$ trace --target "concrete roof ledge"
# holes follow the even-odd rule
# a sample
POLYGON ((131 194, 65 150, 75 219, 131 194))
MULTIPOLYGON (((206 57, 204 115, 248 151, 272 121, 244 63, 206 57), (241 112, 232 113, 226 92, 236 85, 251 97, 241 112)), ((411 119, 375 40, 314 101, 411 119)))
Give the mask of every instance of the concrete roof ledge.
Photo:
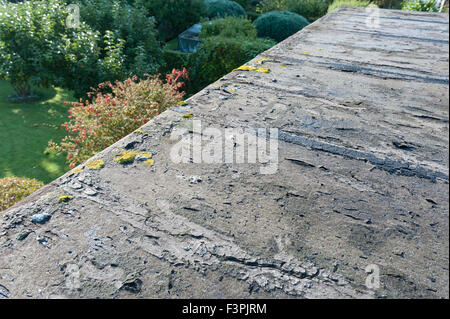
MULTIPOLYGON (((83 164, 0 215, 0 298, 284 298, 288 297, 307 298, 449 298, 448 110, 449 106, 448 15, 386 10, 380 10, 378 18, 360 8, 340 8, 246 64, 256 68, 251 71, 234 71, 189 99, 187 104, 167 111, 90 160, 101 160, 106 164, 100 169, 88 169, 83 164), (202 163, 197 163, 195 153, 186 164, 174 161, 174 150, 192 138, 201 138, 203 150, 228 140, 231 128, 246 130, 248 138, 275 146, 275 157, 253 163, 246 155, 246 163, 207 163, 206 150, 202 163), (149 167, 137 159, 129 164, 119 164, 113 160, 124 149, 151 153, 155 164, 149 167), (39 223, 31 218, 47 213, 49 220, 39 223), (196 128, 198 122, 204 131, 202 137, 196 128), (61 196, 71 196, 67 202, 60 201, 61 196)), ((235 137, 230 145, 234 152, 253 149, 235 137)))

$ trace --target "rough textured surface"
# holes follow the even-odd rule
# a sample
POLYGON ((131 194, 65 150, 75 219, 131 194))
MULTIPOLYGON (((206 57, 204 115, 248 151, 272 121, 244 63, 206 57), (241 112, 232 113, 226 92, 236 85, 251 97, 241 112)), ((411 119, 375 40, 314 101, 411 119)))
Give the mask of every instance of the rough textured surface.
POLYGON ((41 298, 99 297, 204 298, 284 298, 414 297, 449 298, 448 151, 448 15, 381 10, 380 29, 367 28, 365 9, 340 8, 247 64, 254 67, 263 58, 269 73, 235 71, 191 98, 187 104, 166 112, 142 128, 144 133, 134 133, 94 157, 104 161, 104 167, 96 170, 76 169, 0 215, 0 298, 34 297, 41 298), (188 113, 201 120, 203 127, 279 128, 279 168, 275 175, 260 175, 260 164, 174 164, 168 155, 175 142, 170 136, 175 129, 192 125, 188 113), (115 156, 125 149, 152 153, 153 165, 145 165, 138 160, 126 165, 114 162, 115 156), (380 289, 366 289, 365 267, 371 263, 380 266, 380 289), (33 224, 32 217, 45 213, 51 219, 33 224), (65 202, 58 199, 67 195, 73 197, 65 202))

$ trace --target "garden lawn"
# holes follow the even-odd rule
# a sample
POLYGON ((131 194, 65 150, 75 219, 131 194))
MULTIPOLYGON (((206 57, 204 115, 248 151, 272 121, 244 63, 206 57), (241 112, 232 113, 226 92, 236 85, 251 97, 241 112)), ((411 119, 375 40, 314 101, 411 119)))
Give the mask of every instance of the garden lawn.
POLYGON ((70 92, 58 88, 42 89, 38 91, 39 98, 34 101, 23 103, 9 102, 6 97, 12 93, 12 89, 9 83, 5 81, 0 81, 0 178, 13 176, 34 178, 48 184, 69 170, 63 155, 49 154, 44 153, 50 139, 59 142, 64 135, 64 131, 59 126, 67 120, 69 106, 62 105, 64 101, 72 101, 73 97, 70 92))

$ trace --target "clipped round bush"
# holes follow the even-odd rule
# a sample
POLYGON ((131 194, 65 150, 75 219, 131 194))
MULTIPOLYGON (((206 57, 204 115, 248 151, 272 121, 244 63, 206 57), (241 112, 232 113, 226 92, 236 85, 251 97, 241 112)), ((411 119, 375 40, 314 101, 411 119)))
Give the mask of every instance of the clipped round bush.
POLYGON ((221 17, 221 18, 229 16, 242 17, 246 17, 246 12, 244 8, 238 3, 234 1, 224 0, 204 0, 207 8, 207 16, 210 18, 214 18, 221 17))
POLYGON ((272 11, 264 14, 254 21, 254 25, 257 27, 259 37, 265 37, 270 38, 278 42, 280 42, 299 31, 310 23, 303 17, 295 13, 287 11, 272 11))
POLYGON ((10 177, 6 178, 0 178, 0 212, 5 210, 9 208, 42 187, 44 184, 41 182, 34 179, 21 178, 15 177, 10 177))

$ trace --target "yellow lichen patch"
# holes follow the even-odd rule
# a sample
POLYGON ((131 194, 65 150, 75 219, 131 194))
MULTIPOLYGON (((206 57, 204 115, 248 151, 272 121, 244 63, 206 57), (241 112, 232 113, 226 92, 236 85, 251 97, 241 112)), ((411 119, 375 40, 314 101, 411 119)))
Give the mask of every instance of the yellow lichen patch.
POLYGON ((58 200, 60 202, 67 202, 71 200, 72 198, 73 200, 73 197, 69 195, 63 195, 65 196, 61 196, 58 200))
POLYGON ((146 161, 145 160, 144 165, 149 166, 153 166, 154 164, 154 160, 152 159, 150 159, 146 161))
POLYGON ((142 130, 136 130, 135 133, 143 134, 145 132, 142 130))
POLYGON ((234 71, 252 71, 257 68, 249 66, 248 66, 242 66, 233 70, 234 71))
POLYGON ((182 106, 187 105, 187 102, 183 101, 181 101, 177 103, 179 104, 177 105, 182 106))
POLYGON ((193 114, 192 113, 189 113, 184 115, 183 116, 184 119, 189 119, 193 117, 193 114))
POLYGON ((309 54, 311 52, 309 51, 303 51, 304 54, 309 54))
POLYGON ((137 157, 143 158, 150 159, 152 158, 152 154, 147 152, 142 152, 138 154, 137 157))
POLYGON ((74 169, 71 171, 69 176, 75 175, 80 173, 84 171, 83 170, 82 168, 77 168, 75 169, 74 169))
POLYGON ((266 68, 258 68, 254 71, 262 73, 269 73, 270 71, 270 69, 266 68))
POLYGON ((104 166, 105 165, 103 160, 94 160, 89 162, 88 162, 85 167, 90 170, 95 170, 103 168, 104 166))
POLYGON ((138 154, 138 152, 133 150, 134 151, 128 151, 124 150, 115 158, 114 159, 115 162, 122 164, 130 163, 134 161, 134 160, 138 154))
POLYGON ((285 68, 287 68, 287 65, 282 65, 284 64, 280 65, 280 67, 285 68))
POLYGON ((252 72, 269 73, 271 69, 258 67, 248 66, 242 66, 233 70, 236 71, 248 71, 252 72))
POLYGON ((260 65, 264 64, 264 62, 274 61, 272 60, 274 59, 267 58, 263 58, 259 60, 256 62, 256 63, 260 65))

